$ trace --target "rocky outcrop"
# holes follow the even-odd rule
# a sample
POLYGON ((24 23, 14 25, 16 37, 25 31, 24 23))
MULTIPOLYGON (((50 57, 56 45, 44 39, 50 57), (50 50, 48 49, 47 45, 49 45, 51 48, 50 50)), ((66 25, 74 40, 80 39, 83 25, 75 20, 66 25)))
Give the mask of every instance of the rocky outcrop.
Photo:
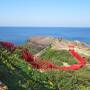
POLYGON ((33 48, 39 51, 40 51, 47 47, 47 46, 52 44, 54 39, 53 37, 41 36, 36 36, 34 37, 33 37, 28 40, 27 41, 27 45, 28 45, 33 48))
POLYGON ((35 48, 39 50, 40 51, 47 47, 49 45, 51 45, 52 48, 50 49, 59 50, 63 50, 61 49, 65 50, 68 50, 68 46, 72 44, 75 45, 75 49, 78 53, 83 54, 87 56, 90 56, 90 46, 87 44, 83 42, 81 42, 77 40, 72 41, 63 39, 64 38, 57 38, 45 36, 37 36, 33 37, 31 39, 27 40, 27 44, 31 46, 33 48, 35 48))

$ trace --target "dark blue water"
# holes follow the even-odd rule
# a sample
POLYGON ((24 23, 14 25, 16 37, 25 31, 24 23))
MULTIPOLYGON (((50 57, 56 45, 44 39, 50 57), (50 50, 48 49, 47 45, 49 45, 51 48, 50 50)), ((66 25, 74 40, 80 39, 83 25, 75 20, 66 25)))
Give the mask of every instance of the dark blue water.
POLYGON ((90 44, 90 28, 55 28, 57 27, 53 28, 39 27, 0 27, 0 40, 3 40, 12 42, 16 44, 21 44, 23 43, 28 39, 33 36, 40 35, 50 36, 57 37, 61 37, 66 39, 75 40, 79 40, 87 43, 90 44))

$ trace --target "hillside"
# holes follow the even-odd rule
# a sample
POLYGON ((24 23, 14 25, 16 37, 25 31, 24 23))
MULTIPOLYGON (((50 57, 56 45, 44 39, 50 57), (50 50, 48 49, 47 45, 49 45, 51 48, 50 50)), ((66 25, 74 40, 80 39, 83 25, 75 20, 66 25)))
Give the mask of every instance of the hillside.
MULTIPOLYGON (((35 69, 31 66, 32 65, 28 63, 23 59, 22 58, 21 53, 23 49, 24 48, 28 48, 33 55, 38 56, 42 60, 52 61, 54 63, 60 66, 66 66, 77 63, 74 57, 67 51, 68 49, 68 47, 67 47, 70 42, 75 43, 77 42, 75 42, 62 39, 58 39, 50 37, 45 38, 47 37, 39 38, 34 37, 34 40, 32 37, 32 43, 29 39, 28 42, 26 44, 19 46, 18 47, 15 51, 12 52, 6 48, 2 47, 0 47, 0 81, 2 81, 9 89, 10 90, 90 90, 90 60, 89 56, 85 54, 85 52, 80 53, 86 56, 86 57, 88 61, 86 66, 78 70, 74 71, 63 71, 51 70, 43 72, 40 72, 40 70, 35 69), (60 45, 61 43, 62 49, 56 42, 55 44, 55 40, 57 43, 58 41, 60 45), (41 38, 41 42, 40 40, 41 38), (66 45, 63 45, 64 44, 66 45)), ((86 50, 87 47, 89 49, 90 46, 86 44, 79 42, 78 41, 77 47, 83 47, 82 50, 86 50)))
POLYGON ((75 51, 76 51, 84 57, 86 57, 88 61, 87 64, 88 65, 90 65, 89 62, 90 64, 90 45, 87 44, 83 42, 81 42, 77 40, 72 41, 63 39, 64 38, 56 38, 48 36, 34 36, 36 37, 32 37, 32 38, 26 41, 28 42, 25 44, 26 47, 30 47, 29 48, 32 53, 34 52, 34 55, 39 57, 41 58, 42 56, 42 59, 48 59, 56 63, 56 59, 58 60, 57 62, 58 64, 63 65, 71 65, 68 63, 74 63, 72 62, 76 63, 75 59, 68 53, 69 48, 67 47, 72 44, 75 45, 75 49, 74 47, 75 51), (57 55, 56 56, 54 59, 53 57, 53 53, 57 55), (64 55, 63 52, 63 50, 64 51, 64 55), (67 60, 66 61, 66 62, 63 61, 67 60), (70 59, 71 61, 69 62, 70 59), (32 50, 33 48, 33 52, 32 50), (47 56, 48 54, 48 58, 47 56), (63 57, 62 55, 63 54, 63 57), (58 58, 59 56, 59 59, 58 58), (71 59, 70 58, 71 56, 71 59), (59 60, 59 63, 58 62, 59 60))
POLYGON ((42 50, 48 46, 49 45, 51 45, 53 50, 68 50, 68 46, 71 44, 74 44, 75 45, 75 49, 77 52, 86 56, 90 56, 90 45, 87 44, 83 42, 81 42, 77 40, 74 41, 66 40, 62 38, 57 38, 45 36, 36 36, 34 37, 30 38, 32 39, 27 40, 27 43, 26 44, 37 50, 38 50, 38 52, 42 50))
MULTIPOLYGON (((55 71, 57 70, 45 72, 42 73, 37 70, 32 68, 32 66, 23 60, 21 58, 20 54, 20 50, 17 50, 12 53, 3 48, 1 49, 0 50, 0 80, 8 86, 9 90, 43 90, 41 89, 46 90, 73 90, 71 89, 76 90, 88 90, 90 89, 90 85, 88 84, 90 84, 89 80, 90 82, 90 77, 89 73, 90 67, 85 67, 77 71, 55 71)), ((53 58, 57 57, 53 55, 53 58)))

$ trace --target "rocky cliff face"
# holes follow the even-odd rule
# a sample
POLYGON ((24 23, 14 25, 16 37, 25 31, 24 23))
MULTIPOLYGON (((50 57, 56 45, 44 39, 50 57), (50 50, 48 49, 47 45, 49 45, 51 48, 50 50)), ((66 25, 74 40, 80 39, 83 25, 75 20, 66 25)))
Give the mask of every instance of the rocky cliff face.
POLYGON ((40 36, 37 36, 33 37, 28 40, 27 41, 27 45, 28 45, 37 50, 40 51, 47 47, 47 46, 52 44, 54 39, 53 37, 40 36))
POLYGON ((65 50, 68 50, 68 46, 72 44, 75 45, 75 49, 78 53, 83 54, 87 56, 90 56, 90 45, 87 45, 86 43, 78 41, 78 40, 73 41, 67 40, 61 38, 57 38, 45 36, 36 36, 34 37, 30 38, 32 39, 27 40, 27 44, 31 46, 33 47, 31 48, 35 48, 39 50, 40 51, 47 47, 47 46, 51 45, 52 48, 50 49, 59 50, 63 50, 61 49, 65 50))

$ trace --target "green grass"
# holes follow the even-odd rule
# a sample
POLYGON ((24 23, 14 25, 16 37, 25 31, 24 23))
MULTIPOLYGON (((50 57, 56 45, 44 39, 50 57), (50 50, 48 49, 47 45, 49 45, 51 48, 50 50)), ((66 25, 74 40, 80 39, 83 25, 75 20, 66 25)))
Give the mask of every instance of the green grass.
POLYGON ((56 51, 58 50, 47 49, 41 56, 41 58, 52 61, 53 62, 58 65, 63 65, 62 62, 66 62, 71 65, 72 64, 78 63, 77 62, 76 60, 68 51, 64 50, 60 50, 56 51))

